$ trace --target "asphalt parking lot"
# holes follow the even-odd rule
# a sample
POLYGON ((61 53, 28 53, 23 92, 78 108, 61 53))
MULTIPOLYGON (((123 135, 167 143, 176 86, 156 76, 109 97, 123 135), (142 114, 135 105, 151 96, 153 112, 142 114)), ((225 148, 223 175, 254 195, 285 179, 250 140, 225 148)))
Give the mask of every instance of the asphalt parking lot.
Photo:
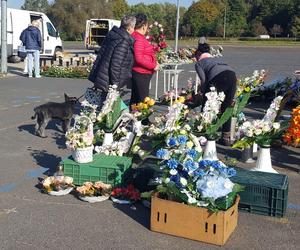
MULTIPOLYGON (((216 246, 152 232, 149 229, 149 222, 150 210, 138 204, 135 211, 127 206, 114 205, 111 201, 95 204, 88 204, 81 201, 72 195, 61 197, 55 197, 40 193, 38 186, 39 178, 53 172, 61 159, 71 153, 65 148, 64 139, 58 124, 52 121, 46 131, 47 138, 43 139, 34 135, 34 123, 30 118, 33 113, 34 106, 49 101, 62 101, 64 93, 78 97, 91 85, 87 80, 79 79, 56 79, 52 78, 30 79, 22 76, 22 64, 10 65, 10 73, 8 77, 0 79, 0 196, 0 249, 143 249, 221 249, 216 246)), ((289 176, 289 194, 287 214, 283 219, 244 213, 240 213, 238 226, 223 249, 299 249, 300 241, 299 237, 300 227, 300 190, 300 158, 299 149, 289 148, 272 149, 273 166, 281 173, 289 176)), ((224 60, 234 67, 239 75, 251 74, 255 69, 265 69, 269 71, 268 81, 274 80, 279 77, 292 76, 293 71, 300 69, 300 47, 275 47, 271 48, 253 47, 224 47, 224 60)), ((188 71, 193 70, 193 65, 184 65, 185 72, 180 75, 180 85, 184 86, 189 77, 195 76, 188 71)), ((250 115, 257 112, 260 116, 269 104, 262 103, 257 105, 253 104, 246 112, 250 115)), ((235 151, 219 146, 220 155, 228 154, 236 155, 235 151)), ((241 167, 249 168, 253 166, 239 163, 241 167)), ((158 91, 162 93, 162 85, 158 91)))

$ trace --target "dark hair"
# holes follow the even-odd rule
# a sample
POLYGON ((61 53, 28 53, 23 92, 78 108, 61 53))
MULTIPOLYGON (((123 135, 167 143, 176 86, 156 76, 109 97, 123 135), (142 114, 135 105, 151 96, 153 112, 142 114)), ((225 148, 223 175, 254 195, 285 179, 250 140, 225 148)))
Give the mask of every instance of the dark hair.
POLYGON ((135 29, 139 29, 140 28, 144 25, 148 23, 148 19, 146 15, 142 13, 140 13, 136 14, 136 20, 135 29))
POLYGON ((206 53, 210 53, 210 48, 209 44, 205 43, 199 43, 198 46, 197 51, 196 49, 195 56, 197 60, 198 60, 201 55, 201 54, 206 53))
POLYGON ((198 46, 197 51, 201 53, 208 53, 210 52, 210 48, 209 44, 205 43, 202 43, 198 44, 198 46))

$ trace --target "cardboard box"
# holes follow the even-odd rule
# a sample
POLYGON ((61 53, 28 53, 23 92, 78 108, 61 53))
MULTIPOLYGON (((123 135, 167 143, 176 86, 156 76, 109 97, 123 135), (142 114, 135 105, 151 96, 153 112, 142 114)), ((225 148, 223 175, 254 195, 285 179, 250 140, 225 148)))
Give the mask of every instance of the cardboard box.
POLYGON ((240 198, 238 195, 233 206, 226 211, 220 211, 217 213, 213 213, 202 207, 189 206, 185 204, 158 198, 157 194, 152 197, 151 208, 151 230, 154 231, 204 242, 223 246, 236 227, 238 219, 238 205, 240 198))

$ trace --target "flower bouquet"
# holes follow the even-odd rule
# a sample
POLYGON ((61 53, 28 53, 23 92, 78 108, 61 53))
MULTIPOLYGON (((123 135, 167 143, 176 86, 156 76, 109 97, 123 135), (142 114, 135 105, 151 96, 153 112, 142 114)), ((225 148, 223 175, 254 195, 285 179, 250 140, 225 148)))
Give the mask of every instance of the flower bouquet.
POLYGON ((185 147, 181 144, 177 145, 172 143, 168 148, 157 150, 157 157, 162 159, 160 166, 163 171, 163 175, 161 179, 161 185, 158 186, 156 190, 161 198, 178 202, 184 202, 185 204, 205 207, 214 212, 221 210, 227 210, 235 201, 237 192, 241 191, 241 187, 237 184, 232 183, 229 178, 235 175, 236 171, 232 168, 228 168, 226 165, 219 161, 201 160, 201 153, 192 148, 190 149, 186 143, 185 147))
POLYGON ((66 134, 66 146, 72 150, 72 155, 74 160, 79 163, 84 163, 91 162, 93 159, 93 124, 91 120, 87 117, 85 116, 76 116, 75 119, 74 127, 69 130, 66 134))
POLYGON ((73 184, 73 179, 72 177, 64 176, 51 176, 46 178, 45 178, 42 183, 43 187, 43 190, 50 195, 59 196, 65 195, 70 193, 73 189, 74 185, 73 184))
POLYGON ((254 143, 256 143, 263 148, 270 148, 273 140, 281 138, 283 132, 286 127, 286 124, 281 124, 278 122, 274 122, 278 112, 282 98, 282 96, 277 96, 273 101, 262 120, 245 121, 239 129, 238 134, 241 139, 236 142, 233 146, 233 148, 239 148, 243 149, 249 147, 254 143))
POLYGON ((283 139, 287 144, 292 146, 297 147, 300 145, 300 105, 298 105, 292 112, 292 116, 289 127, 288 128, 285 134, 283 139))
POLYGON ((111 199, 114 203, 121 204, 131 204, 139 200, 140 200, 140 192, 136 189, 135 189, 133 185, 132 186, 131 184, 126 187, 121 188, 121 187, 114 188, 112 192, 111 193, 111 199))
POLYGON ((232 113, 232 108, 227 108, 220 118, 218 116, 220 112, 221 105, 225 98, 224 92, 217 93, 215 87, 211 87, 210 90, 212 90, 204 95, 207 97, 203 111, 200 115, 196 115, 192 117, 191 122, 193 125, 193 130, 196 135, 200 135, 205 137, 209 140, 213 141, 219 138, 219 134, 218 131, 221 126, 231 117, 232 113))
POLYGON ((131 105, 131 111, 136 118, 137 120, 142 121, 148 118, 153 112, 152 106, 153 107, 155 103, 155 100, 148 97, 146 97, 143 102, 139 102, 141 103, 131 105))
POLYGON ((251 77, 246 77, 238 79, 237 84, 237 90, 235 96, 235 100, 233 112, 232 116, 234 117, 238 117, 238 116, 242 111, 247 104, 250 97, 254 95, 255 95, 256 91, 264 84, 266 77, 267 73, 263 68, 261 71, 255 70, 252 75, 251 77))
POLYGON ((165 50, 168 46, 166 42, 166 35, 165 37, 163 26, 156 21, 153 24, 149 25, 149 34, 146 38, 153 46, 154 51, 155 51, 158 62, 161 63, 164 56, 165 50))
POLYGON ((159 115, 154 118, 154 122, 147 129, 147 136, 151 137, 152 144, 152 148, 156 148, 156 147, 165 143, 167 137, 181 133, 187 134, 191 129, 189 125, 185 123, 188 112, 187 106, 181 103, 177 102, 168 108, 168 113, 159 115))
POLYGON ((100 202, 109 199, 110 193, 112 188, 110 184, 106 184, 100 181, 94 183, 90 182, 86 182, 82 185, 84 186, 77 187, 76 190, 78 192, 78 196, 80 200, 86 201, 90 203, 100 202))

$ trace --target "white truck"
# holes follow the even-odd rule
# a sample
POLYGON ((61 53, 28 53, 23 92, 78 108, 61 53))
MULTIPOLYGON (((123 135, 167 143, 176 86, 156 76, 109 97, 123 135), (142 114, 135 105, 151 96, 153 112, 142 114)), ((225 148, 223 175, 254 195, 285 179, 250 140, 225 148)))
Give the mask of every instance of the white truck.
POLYGON ((115 26, 119 27, 121 23, 119 20, 107 19, 90 19, 86 21, 86 26, 84 44, 85 48, 89 50, 94 50, 96 51, 100 48, 103 41, 107 34, 112 28, 114 26, 115 26))
POLYGON ((42 47, 40 57, 43 58, 53 58, 58 51, 63 51, 62 42, 58 32, 53 25, 48 17, 44 13, 38 12, 7 8, 7 49, 8 61, 13 62, 18 62, 21 60, 17 55, 18 48, 21 44, 21 41, 19 40, 21 32, 29 26, 33 20, 40 20, 41 24, 40 28, 42 39, 42 47))

